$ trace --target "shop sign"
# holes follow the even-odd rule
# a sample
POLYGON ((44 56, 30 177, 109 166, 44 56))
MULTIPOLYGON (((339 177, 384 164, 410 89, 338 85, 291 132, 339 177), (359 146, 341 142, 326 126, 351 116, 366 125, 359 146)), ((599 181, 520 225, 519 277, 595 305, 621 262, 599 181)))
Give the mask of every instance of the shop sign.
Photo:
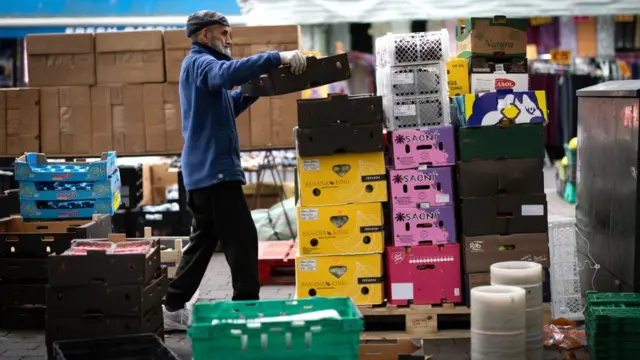
POLYGON ((551 49, 553 50, 550 50, 550 55, 551 57, 550 62, 554 64, 570 65, 572 62, 572 54, 570 50, 551 49))

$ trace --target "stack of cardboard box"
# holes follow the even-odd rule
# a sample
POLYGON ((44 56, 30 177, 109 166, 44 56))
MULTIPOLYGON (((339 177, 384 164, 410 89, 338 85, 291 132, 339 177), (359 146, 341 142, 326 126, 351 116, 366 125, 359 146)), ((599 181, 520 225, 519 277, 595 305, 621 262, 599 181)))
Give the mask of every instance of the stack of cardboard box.
MULTIPOLYGON (((547 208, 543 174, 544 148, 544 125, 547 121, 546 94, 542 91, 529 91, 526 60, 526 38, 527 20, 498 16, 491 18, 471 18, 456 29, 457 57, 449 62, 449 81, 453 80, 455 121, 458 126, 458 142, 457 191, 463 248, 463 263, 466 299, 469 304, 469 290, 475 286, 486 285, 490 283, 489 268, 493 263, 505 261, 532 261, 541 263, 545 270, 549 267, 547 208)), ((548 279, 545 286, 548 290, 548 279)))
MULTIPOLYGON (((89 34, 46 34, 28 35, 27 42, 29 89, 12 89, 0 90, 0 155, 18 155, 25 152, 43 152, 49 155, 96 155, 112 149, 122 154, 158 154, 179 153, 182 147, 181 120, 178 86, 178 80, 181 64, 191 45, 183 30, 147 30, 89 34)), ((241 149, 282 148, 293 147, 292 131, 297 122, 295 104, 301 93, 295 93, 260 100, 237 119, 241 149)), ((233 27, 233 57, 240 58, 270 50, 286 51, 300 48, 300 34, 298 26, 233 27)))

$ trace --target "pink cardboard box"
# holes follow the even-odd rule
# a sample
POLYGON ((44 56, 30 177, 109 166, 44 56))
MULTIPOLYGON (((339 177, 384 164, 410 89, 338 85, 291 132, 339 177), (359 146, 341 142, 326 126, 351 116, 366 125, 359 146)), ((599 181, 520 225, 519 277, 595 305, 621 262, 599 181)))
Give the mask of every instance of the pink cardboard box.
POLYGON ((392 154, 391 164, 395 170, 412 169, 420 167, 429 167, 450 166, 455 165, 456 160, 455 151, 455 142, 454 129, 451 125, 424 129, 399 130, 391 132, 389 138, 392 154))
POLYGON ((462 302, 461 285, 460 244, 447 244, 445 245, 433 245, 417 246, 409 248, 401 247, 386 247, 388 301, 392 304, 405 305, 410 302, 414 304, 439 304, 443 302, 454 303, 462 302))
POLYGON ((453 206, 428 209, 406 208, 396 208, 392 209, 393 244, 396 246, 414 246, 426 244, 437 244, 456 243, 456 237, 455 214, 453 206))
POLYGON ((452 180, 452 167, 441 167, 439 168, 430 168, 422 170, 389 170, 391 202, 392 207, 397 208, 430 208, 446 206, 452 206, 454 198, 452 180))

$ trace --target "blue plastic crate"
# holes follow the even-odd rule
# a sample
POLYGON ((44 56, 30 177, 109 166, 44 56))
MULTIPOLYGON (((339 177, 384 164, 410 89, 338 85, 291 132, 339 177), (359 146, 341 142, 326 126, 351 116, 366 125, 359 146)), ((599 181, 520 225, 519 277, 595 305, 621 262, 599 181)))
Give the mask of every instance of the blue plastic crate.
POLYGON ((39 153, 28 153, 16 159, 15 166, 15 179, 18 181, 39 181, 70 182, 93 181, 105 181, 118 169, 116 163, 116 152, 106 152, 101 155, 101 160, 90 162, 49 162, 45 154, 39 153))
POLYGON ((106 214, 113 215, 120 206, 121 197, 119 190, 111 197, 92 200, 70 200, 66 201, 44 200, 21 199, 21 216, 26 219, 51 219, 74 218, 90 218, 95 214, 106 214))
POLYGON ((79 182, 20 182, 20 199, 48 200, 86 200, 106 198, 111 198, 115 192, 119 192, 121 188, 121 180, 119 171, 116 171, 110 178, 106 180, 79 182))

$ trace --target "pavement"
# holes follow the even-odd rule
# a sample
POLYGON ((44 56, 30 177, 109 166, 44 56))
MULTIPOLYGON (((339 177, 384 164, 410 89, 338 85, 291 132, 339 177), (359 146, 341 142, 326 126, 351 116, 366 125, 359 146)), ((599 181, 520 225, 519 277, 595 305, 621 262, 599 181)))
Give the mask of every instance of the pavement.
MULTIPOLYGON (((43 332, 12 332, 0 330, 0 360, 39 360, 46 359, 46 351, 43 332)), ((215 254, 210 264, 200 288, 200 299, 205 301, 216 300, 231 300, 231 283, 229 269, 222 254, 215 254)), ((470 346, 469 339, 440 339, 427 341, 424 348, 426 354, 432 355, 431 360, 470 360, 470 346)), ((575 217, 575 208, 561 199, 555 194, 552 170, 545 170, 545 183, 548 197, 548 212, 549 216, 575 217)), ((183 360, 191 359, 191 347, 189 339, 182 333, 175 333, 166 335, 166 345, 171 349, 183 360)), ((274 299, 293 298, 295 286, 264 286, 261 290, 261 299, 274 299)), ((558 351, 546 349, 544 360, 562 359, 563 355, 558 351)), ((584 354, 579 354, 578 359, 585 359, 584 354)))

